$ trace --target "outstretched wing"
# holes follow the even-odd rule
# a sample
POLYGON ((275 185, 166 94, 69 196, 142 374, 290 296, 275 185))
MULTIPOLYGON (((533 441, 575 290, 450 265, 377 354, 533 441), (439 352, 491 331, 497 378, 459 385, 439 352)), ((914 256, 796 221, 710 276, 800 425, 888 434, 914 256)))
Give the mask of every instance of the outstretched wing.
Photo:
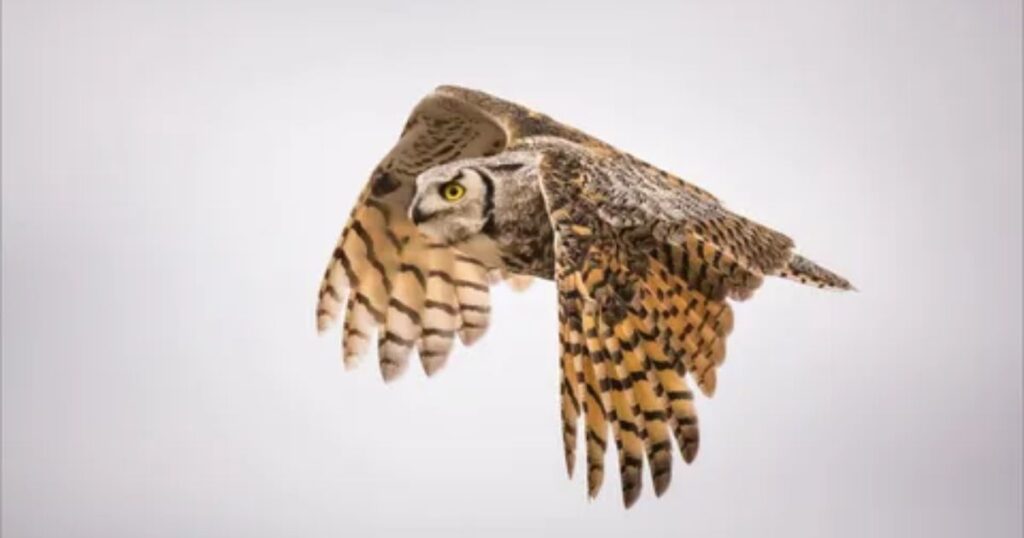
MULTIPOLYGON (((412 112, 399 141, 373 172, 341 234, 320 285, 317 310, 317 326, 322 332, 344 312, 343 353, 346 365, 353 366, 376 334, 382 375, 388 381, 404 371, 413 347, 417 348, 424 368, 429 375, 438 369, 448 357, 456 334, 467 345, 482 336, 489 322, 489 285, 501 271, 445 245, 433 244, 420 235, 405 214, 415 189, 415 176, 427 169, 456 159, 494 155, 524 136, 539 135, 561 137, 581 143, 599 144, 583 134, 518 105, 464 88, 442 86, 422 100, 412 112)), ((519 286, 521 277, 511 282, 519 286)))
POLYGON ((710 195, 623 153, 594 150, 563 141, 533 140, 527 145, 543 153, 541 186, 556 236, 556 278, 559 292, 563 427, 567 468, 572 475, 579 417, 585 420, 589 495, 596 496, 603 480, 603 460, 609 429, 617 445, 624 503, 628 507, 640 496, 643 461, 648 460, 656 494, 662 494, 670 483, 672 439, 688 464, 696 456, 699 440, 693 395, 687 384, 687 374, 708 397, 715 392, 717 367, 725 360, 725 340, 734 323, 727 297, 747 298, 768 274, 813 279, 815 284, 846 288, 846 281, 791 252, 792 243, 786 236, 728 211, 710 195))

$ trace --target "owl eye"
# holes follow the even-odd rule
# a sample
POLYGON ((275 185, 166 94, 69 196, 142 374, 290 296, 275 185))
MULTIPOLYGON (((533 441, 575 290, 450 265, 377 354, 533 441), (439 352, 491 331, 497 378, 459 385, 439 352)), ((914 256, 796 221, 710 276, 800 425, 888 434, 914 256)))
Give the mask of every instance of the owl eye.
POLYGON ((452 202, 459 200, 465 195, 466 190, 464 186, 457 182, 451 181, 442 185, 440 189, 442 195, 445 200, 452 202))

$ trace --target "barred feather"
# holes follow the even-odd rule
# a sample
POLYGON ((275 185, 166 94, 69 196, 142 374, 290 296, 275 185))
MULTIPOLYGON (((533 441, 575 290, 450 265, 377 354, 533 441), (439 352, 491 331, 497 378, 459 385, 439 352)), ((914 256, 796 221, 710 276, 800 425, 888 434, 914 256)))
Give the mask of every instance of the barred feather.
POLYGON ((655 374, 648 363, 636 315, 632 311, 615 329, 615 335, 618 340, 623 356, 624 375, 632 389, 639 422, 652 478, 656 494, 660 496, 666 489, 671 479, 671 439, 668 427, 668 404, 663 391, 659 394, 657 390, 661 386, 655 379, 655 374))
POLYGON ((489 290, 487 268, 480 262, 468 256, 456 254, 453 259, 452 276, 462 322, 458 333, 461 341, 467 345, 471 345, 482 337, 489 325, 491 310, 489 303, 489 290))
POLYGON ((433 375, 443 364, 451 349, 454 335, 459 334, 464 343, 472 343, 483 334, 489 321, 489 293, 488 270, 474 259, 446 246, 429 244, 403 216, 396 218, 386 205, 369 198, 354 210, 333 254, 321 286, 317 311, 318 329, 325 330, 337 316, 346 294, 348 299, 343 332, 343 354, 346 366, 353 367, 368 348, 367 344, 377 335, 381 373, 385 380, 394 380, 406 369, 409 355, 414 346, 418 349, 425 371, 433 375))
POLYGON ((378 346, 382 375, 386 381, 397 378, 408 366, 409 357, 422 333, 426 285, 422 267, 426 267, 426 245, 425 241, 415 240, 406 245, 398 269, 394 275, 384 331, 380 336, 378 346))
POLYGON ((585 407, 587 422, 587 454, 588 476, 587 482, 588 494, 591 498, 596 497, 603 483, 604 471, 604 457, 607 445, 607 434, 612 406, 605 387, 607 382, 603 361, 600 356, 600 342, 596 333, 596 321, 593 315, 594 304, 590 303, 584 307, 582 315, 582 328, 585 339, 584 374, 587 396, 585 407))
MULTIPOLYGON (((716 370, 725 358, 725 338, 733 327, 732 311, 722 298, 714 301, 690 286, 701 286, 707 270, 691 274, 678 268, 672 271, 654 254, 645 262, 646 272, 638 277, 624 261, 624 254, 615 243, 592 241, 580 267, 574 269, 558 268, 562 341, 568 342, 573 309, 566 304, 581 300, 584 306, 579 316, 586 340, 587 353, 583 357, 584 383, 599 392, 589 401, 601 403, 606 413, 601 420, 588 414, 596 429, 610 426, 617 446, 624 505, 629 507, 638 499, 641 490, 644 458, 648 463, 656 495, 662 495, 671 481, 671 447, 673 437, 685 462, 691 463, 698 452, 699 436, 692 394, 684 378, 689 372, 706 395, 713 395, 717 383, 716 370)), ((596 439, 588 439, 589 491, 592 497, 598 492, 603 471, 603 445, 596 439)), ((563 431, 572 431, 573 414, 565 396, 570 393, 564 389, 568 375, 563 375, 563 431)), ((565 435, 567 466, 573 454, 568 443, 575 438, 565 435)), ((577 225, 568 232, 588 235, 589 229, 577 225)), ((689 255, 689 263, 699 267, 704 257, 689 255)), ((563 352, 563 371, 568 370, 567 354, 563 352)))
POLYGON ((784 267, 778 272, 778 276, 796 281, 806 285, 809 285, 824 289, 851 290, 855 288, 846 279, 806 258, 797 254, 793 254, 784 267))
POLYGON ((609 359, 611 393, 615 416, 614 422, 619 459, 620 473, 624 505, 628 507, 632 506, 639 497, 642 486, 642 478, 645 438, 645 432, 640 411, 635 401, 631 379, 627 373, 620 341, 613 332, 612 328, 599 313, 598 318, 599 333, 603 339, 605 357, 609 359))
POLYGON ((409 117, 400 139, 373 173, 340 236, 320 286, 316 313, 318 330, 322 332, 335 322, 344 308, 343 354, 346 366, 354 366, 376 335, 382 376, 388 381, 399 376, 406 368, 412 348, 417 347, 425 370, 431 375, 443 365, 451 349, 455 333, 467 346, 482 337, 490 320, 489 290, 490 274, 499 270, 446 246, 430 246, 406 216, 416 176, 428 168, 460 158, 497 153, 508 143, 509 115, 517 109, 505 102, 492 102, 468 90, 444 86, 419 103, 409 117))
MULTIPOLYGON (((561 374, 560 385, 561 412, 566 469, 570 479, 573 475, 576 457, 577 435, 577 424, 581 414, 586 412, 585 392, 583 388, 585 381, 583 370, 583 340, 578 301, 573 295, 559 302, 559 317, 560 369, 561 374)), ((575 293, 574 289, 569 292, 575 293)))
POLYGON ((462 323, 456 291, 451 275, 454 267, 454 256, 450 249, 441 245, 428 245, 427 250, 426 277, 426 290, 423 313, 423 328, 418 345, 419 354, 422 366, 427 375, 433 375, 444 365, 452 348, 455 336, 462 323))

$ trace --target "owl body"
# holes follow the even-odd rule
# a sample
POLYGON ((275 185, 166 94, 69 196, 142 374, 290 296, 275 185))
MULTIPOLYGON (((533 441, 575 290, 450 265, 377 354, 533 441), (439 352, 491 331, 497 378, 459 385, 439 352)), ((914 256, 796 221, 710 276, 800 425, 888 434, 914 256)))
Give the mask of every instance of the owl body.
POLYGON ((610 440, 615 442, 624 504, 628 507, 640 496, 645 463, 658 496, 670 485, 673 448, 690 464, 697 454, 699 435, 691 381, 707 396, 713 395, 734 318, 728 301, 748 299, 767 276, 778 276, 821 288, 851 289, 847 280, 793 252, 793 242, 787 236, 726 209, 713 195, 679 178, 551 118, 481 92, 444 85, 414 108, 398 143, 375 170, 339 240, 321 284, 317 311, 318 327, 323 331, 345 308, 342 343, 345 365, 353 366, 375 337, 383 379, 394 380, 404 371, 414 350, 429 376, 446 362, 456 339, 468 345, 481 338, 490 321, 489 288, 496 275, 517 283, 523 276, 555 280, 558 297, 560 396, 565 462, 571 477, 580 440, 585 448, 588 493, 596 496, 603 482, 605 452, 610 440))

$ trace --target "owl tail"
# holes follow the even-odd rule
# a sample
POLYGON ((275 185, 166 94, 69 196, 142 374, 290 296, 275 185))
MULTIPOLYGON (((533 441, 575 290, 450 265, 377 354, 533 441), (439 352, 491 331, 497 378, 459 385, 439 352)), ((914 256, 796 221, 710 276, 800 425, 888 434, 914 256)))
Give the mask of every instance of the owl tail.
POLYGON ((849 281, 833 272, 798 254, 793 254, 787 263, 778 271, 777 276, 795 281, 822 289, 855 290, 849 281))

